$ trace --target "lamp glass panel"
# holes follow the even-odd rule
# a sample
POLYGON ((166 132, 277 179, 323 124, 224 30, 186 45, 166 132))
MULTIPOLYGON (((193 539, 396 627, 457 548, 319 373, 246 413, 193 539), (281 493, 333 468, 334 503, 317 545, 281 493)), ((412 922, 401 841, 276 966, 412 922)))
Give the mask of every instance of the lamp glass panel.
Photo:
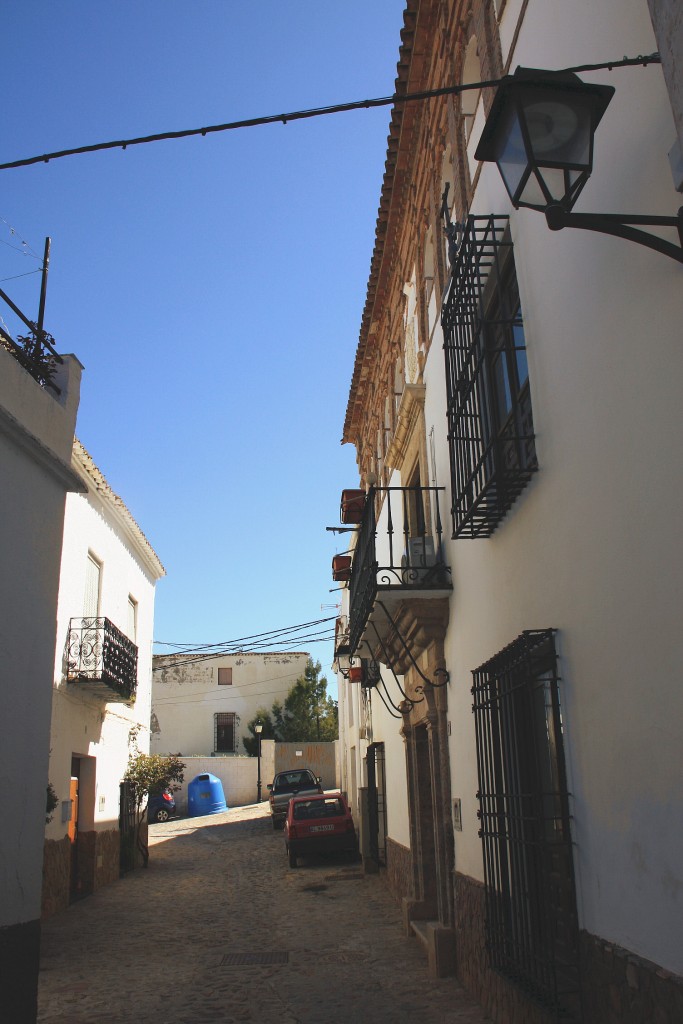
POLYGON ((532 173, 529 177, 517 201, 518 205, 528 206, 535 209, 544 210, 548 204, 548 199, 542 189, 536 176, 532 173))
POLYGON ((348 673, 351 663, 351 657, 348 655, 339 655, 338 660, 337 658, 339 671, 343 674, 348 673))
POLYGON ((542 167, 537 170, 538 175, 542 178, 546 188, 554 201, 561 202, 565 196, 566 190, 566 180, 565 173, 562 169, 542 167))
POLYGON ((507 112, 501 129, 498 150, 497 163, 505 185, 513 201, 522 181, 527 169, 528 161, 523 134, 516 107, 513 105, 507 112))
POLYGON ((567 92, 559 94, 535 90, 529 91, 522 101, 526 126, 534 160, 539 163, 550 162, 587 168, 590 164, 592 114, 593 102, 591 97, 567 92))

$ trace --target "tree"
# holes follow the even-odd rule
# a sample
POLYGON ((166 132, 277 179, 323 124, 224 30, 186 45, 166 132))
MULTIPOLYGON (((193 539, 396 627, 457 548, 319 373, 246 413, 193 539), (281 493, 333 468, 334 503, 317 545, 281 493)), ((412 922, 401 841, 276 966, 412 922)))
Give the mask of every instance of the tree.
POLYGON ((142 824, 145 818, 149 794, 168 789, 172 792, 177 791, 183 781, 185 765, 177 756, 148 755, 140 752, 136 744, 130 754, 124 779, 133 785, 136 812, 136 845, 142 857, 144 867, 148 867, 149 855, 149 847, 142 835, 142 824))
POLYGON ((46 812, 45 823, 48 824, 52 821, 53 813, 57 806, 59 801, 53 786, 51 782, 48 781, 46 793, 46 812))
POLYGON ((321 667, 320 662, 314 662, 309 658, 303 675, 299 678, 286 697, 283 705, 276 701, 272 708, 274 723, 275 738, 283 742, 331 741, 338 738, 338 710, 336 702, 327 695, 327 679, 323 676, 319 678, 321 667))
POLYGON ((288 693, 283 703, 277 700, 273 704, 270 712, 264 708, 259 708, 255 716, 246 724, 251 736, 243 736, 243 743, 248 754, 255 757, 259 748, 254 726, 260 721, 263 726, 261 739, 274 739, 281 742, 307 742, 330 741, 338 738, 338 712, 337 703, 327 695, 327 678, 319 676, 321 665, 309 658, 303 676, 299 677, 288 693))
POLYGON ((256 756, 258 752, 258 739, 255 730, 255 725, 260 722, 263 727, 261 735, 261 739, 274 739, 275 735, 274 726, 271 714, 267 709, 261 707, 257 711, 255 716, 246 724, 251 736, 243 736, 243 744, 247 753, 251 756, 256 756))

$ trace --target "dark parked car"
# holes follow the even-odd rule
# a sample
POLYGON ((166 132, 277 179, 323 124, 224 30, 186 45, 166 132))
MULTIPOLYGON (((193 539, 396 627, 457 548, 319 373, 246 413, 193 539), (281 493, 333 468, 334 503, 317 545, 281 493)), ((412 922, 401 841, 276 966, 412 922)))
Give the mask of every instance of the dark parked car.
POLYGON ((274 829, 284 824, 290 799, 294 796, 312 794, 323 793, 320 777, 315 776, 310 769, 302 768, 277 773, 272 783, 268 785, 270 807, 272 824, 274 829))
POLYGON ((290 867, 297 867, 297 857, 302 855, 335 852, 347 853, 352 860, 358 858, 358 842, 350 808, 342 792, 330 792, 311 796, 291 798, 289 805, 285 826, 285 844, 290 867))
POLYGON ((147 817, 149 822, 167 822, 171 816, 175 814, 176 806, 173 796, 170 790, 165 790, 157 794, 150 794, 148 800, 147 817))

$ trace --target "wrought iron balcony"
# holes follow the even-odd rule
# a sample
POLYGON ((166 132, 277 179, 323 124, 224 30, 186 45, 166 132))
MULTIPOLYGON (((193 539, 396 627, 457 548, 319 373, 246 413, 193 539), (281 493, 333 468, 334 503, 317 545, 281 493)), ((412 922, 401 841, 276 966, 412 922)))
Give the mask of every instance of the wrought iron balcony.
POLYGON ((79 683, 85 688, 102 696, 108 701, 117 701, 131 704, 136 700, 138 647, 107 618, 96 618, 79 618, 71 619, 67 638, 66 651, 67 678, 70 683, 79 683))
POLYGON ((335 636, 334 655, 335 659, 350 652, 349 639, 349 624, 347 615, 342 615, 337 618, 335 625, 335 636))
POLYGON ((395 632, 395 617, 406 600, 432 600, 446 596, 452 591, 451 570, 445 563, 442 542, 442 526, 439 508, 439 495, 445 488, 415 486, 411 487, 384 487, 371 489, 366 500, 356 540, 350 579, 349 640, 350 651, 383 660, 380 652, 384 637, 395 632))
MULTIPOLYGON (((6 330, 0 327, 0 345, 15 358, 37 383, 59 394, 61 389, 53 381, 57 368, 57 364, 63 362, 62 358, 56 351, 53 344, 54 338, 45 331, 38 332, 36 325, 32 324, 30 334, 13 339, 6 330)), ((4 294, 0 291, 0 297, 4 294)))

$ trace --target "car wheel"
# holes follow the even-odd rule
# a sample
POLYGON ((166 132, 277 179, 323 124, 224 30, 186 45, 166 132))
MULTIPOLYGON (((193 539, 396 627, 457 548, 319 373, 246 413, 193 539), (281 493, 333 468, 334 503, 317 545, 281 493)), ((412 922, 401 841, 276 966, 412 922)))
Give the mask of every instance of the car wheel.
POLYGON ((297 857, 290 848, 288 851, 288 859, 290 868, 297 868, 297 857))
POLYGON ((155 817, 155 821, 159 823, 166 822, 168 821, 170 816, 168 811, 164 807, 157 810, 155 817))

